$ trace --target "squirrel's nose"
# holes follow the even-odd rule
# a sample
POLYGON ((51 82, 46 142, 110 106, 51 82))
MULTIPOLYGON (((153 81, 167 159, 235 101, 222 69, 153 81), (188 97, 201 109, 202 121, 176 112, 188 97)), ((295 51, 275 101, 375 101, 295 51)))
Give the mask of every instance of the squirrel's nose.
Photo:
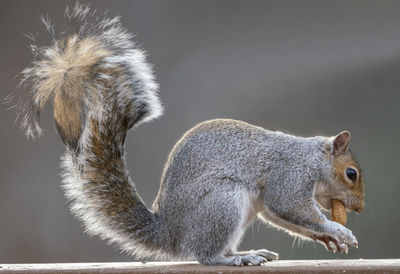
POLYGON ((358 213, 361 213, 363 211, 364 207, 364 205, 362 205, 356 209, 354 210, 358 213))

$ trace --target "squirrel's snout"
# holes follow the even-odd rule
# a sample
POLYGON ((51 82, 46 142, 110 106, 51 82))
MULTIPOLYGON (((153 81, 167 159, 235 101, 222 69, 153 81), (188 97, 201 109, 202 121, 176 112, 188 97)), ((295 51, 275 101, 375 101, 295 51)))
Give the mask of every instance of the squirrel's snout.
POLYGON ((360 213, 362 212, 365 206, 364 201, 360 201, 357 203, 355 203, 350 207, 351 209, 352 210, 359 214, 360 213))
POLYGON ((358 214, 362 212, 364 208, 364 204, 362 204, 362 205, 355 209, 354 212, 355 210, 358 214))

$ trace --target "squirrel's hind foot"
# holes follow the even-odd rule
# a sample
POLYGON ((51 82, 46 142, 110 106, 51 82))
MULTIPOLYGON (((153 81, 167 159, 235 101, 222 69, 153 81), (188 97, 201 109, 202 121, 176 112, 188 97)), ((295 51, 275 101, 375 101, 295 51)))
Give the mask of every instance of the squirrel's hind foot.
POLYGON ((275 252, 264 249, 259 249, 261 250, 252 250, 246 251, 232 252, 226 255, 232 255, 230 256, 239 255, 243 255, 241 256, 248 255, 252 255, 264 257, 267 261, 279 260, 279 254, 275 252))
POLYGON ((275 252, 264 249, 259 249, 261 250, 252 250, 247 252, 250 254, 261 256, 265 258, 268 261, 278 260, 279 258, 279 254, 275 252))
POLYGON ((217 266, 215 265, 224 266, 234 266, 255 265, 260 265, 265 262, 267 261, 264 257, 250 254, 242 256, 240 255, 236 256, 222 257, 218 257, 211 259, 203 260, 199 260, 199 262, 203 265, 212 265, 217 266))
POLYGON ((248 265, 250 264, 256 266, 260 265, 263 263, 267 262, 267 259, 263 256, 261 256, 253 254, 250 254, 242 256, 241 257, 243 265, 248 265))
POLYGON ((279 259, 279 254, 265 249, 255 250, 238 252, 234 254, 231 254, 225 257, 219 257, 208 260, 200 260, 200 263, 204 265, 214 265, 237 266, 245 266, 249 265, 258 266, 268 261, 277 260, 279 259))

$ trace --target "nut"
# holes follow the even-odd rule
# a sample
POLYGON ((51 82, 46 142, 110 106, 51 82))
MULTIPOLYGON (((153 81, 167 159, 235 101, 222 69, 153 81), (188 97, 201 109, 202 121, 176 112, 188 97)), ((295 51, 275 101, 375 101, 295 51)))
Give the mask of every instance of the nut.
POLYGON ((347 213, 343 202, 339 200, 335 199, 332 199, 331 202, 331 220, 339 223, 343 225, 345 225, 347 220, 347 213))

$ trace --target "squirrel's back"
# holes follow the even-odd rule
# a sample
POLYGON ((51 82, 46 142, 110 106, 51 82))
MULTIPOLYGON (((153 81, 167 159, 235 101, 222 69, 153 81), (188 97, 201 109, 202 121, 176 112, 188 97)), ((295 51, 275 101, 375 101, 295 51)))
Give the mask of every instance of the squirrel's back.
POLYGON ((159 210, 161 215, 167 215, 176 208, 181 207, 180 203, 185 206, 196 203, 195 197, 199 198, 198 191, 203 183, 210 191, 212 187, 217 191, 223 181, 229 184, 240 184, 245 191, 259 195, 268 188, 280 188, 290 192, 291 185, 284 186, 284 181, 278 177, 283 177, 294 168, 301 171, 308 170, 302 175, 307 182, 309 177, 317 178, 321 176, 321 169, 325 168, 326 172, 330 172, 331 168, 328 162, 322 159, 326 156, 321 152, 326 144, 326 137, 300 137, 276 131, 272 131, 241 121, 230 119, 215 119, 202 122, 188 131, 184 135, 175 145, 170 153, 162 174, 161 185, 158 195, 153 205, 154 209, 159 210))

